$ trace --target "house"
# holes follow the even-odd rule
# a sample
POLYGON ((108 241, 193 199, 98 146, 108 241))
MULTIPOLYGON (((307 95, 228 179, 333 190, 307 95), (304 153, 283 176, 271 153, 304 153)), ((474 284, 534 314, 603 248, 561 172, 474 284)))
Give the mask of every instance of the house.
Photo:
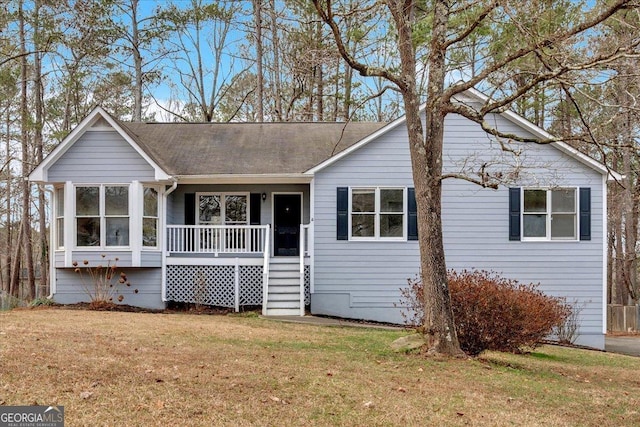
MULTIPOLYGON (((72 303, 87 299, 72 265, 85 259, 93 266, 115 257, 139 293, 127 295, 124 304, 163 309, 168 300, 231 307, 259 305, 266 315, 304 315, 306 306, 312 314, 401 323, 400 290, 419 270, 414 194, 406 130, 403 117, 391 123, 122 123, 97 107, 32 172, 29 180, 52 188, 52 295, 58 303, 72 303)), ((542 291, 565 298, 580 308, 578 343, 603 349, 606 320, 606 193, 609 171, 602 165, 564 144, 527 144, 497 140, 460 115, 446 117, 444 167, 449 173, 465 173, 480 168, 503 176, 508 184, 493 191, 459 179, 443 180, 443 226, 448 269, 489 269, 525 283, 540 283, 542 291)), ((506 132, 544 139, 548 134, 510 111, 488 117, 492 125, 506 132)), ((479 93, 470 90, 458 101, 473 103, 483 98, 479 93)))

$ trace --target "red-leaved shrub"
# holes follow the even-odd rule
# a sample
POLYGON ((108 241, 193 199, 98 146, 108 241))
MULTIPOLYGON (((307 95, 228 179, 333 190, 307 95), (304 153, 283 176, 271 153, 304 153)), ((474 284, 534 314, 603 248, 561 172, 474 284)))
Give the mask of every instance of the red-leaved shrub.
MULTIPOLYGON (((570 308, 562 299, 549 296, 541 292, 535 284, 522 284, 515 280, 504 278, 495 273, 481 270, 464 271, 459 272, 449 271, 448 278, 452 307, 457 333, 462 350, 469 355, 477 355, 485 350, 517 352, 523 347, 534 347, 557 326, 562 324, 570 313, 570 308)), ((402 298, 401 305, 405 307, 404 317, 408 324, 419 326, 423 323, 424 313, 423 287, 419 279, 409 281, 409 287, 401 290, 402 298)))

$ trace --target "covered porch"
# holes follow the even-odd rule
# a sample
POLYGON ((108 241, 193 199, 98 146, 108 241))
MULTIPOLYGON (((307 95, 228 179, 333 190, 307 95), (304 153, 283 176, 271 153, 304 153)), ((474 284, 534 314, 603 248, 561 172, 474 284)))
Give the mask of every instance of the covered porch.
POLYGON ((261 307, 263 315, 305 315, 305 306, 310 305, 311 255, 308 185, 187 185, 179 187, 167 200, 167 218, 173 222, 164 227, 164 275, 163 300, 168 301, 227 307, 238 311, 243 307, 261 307))

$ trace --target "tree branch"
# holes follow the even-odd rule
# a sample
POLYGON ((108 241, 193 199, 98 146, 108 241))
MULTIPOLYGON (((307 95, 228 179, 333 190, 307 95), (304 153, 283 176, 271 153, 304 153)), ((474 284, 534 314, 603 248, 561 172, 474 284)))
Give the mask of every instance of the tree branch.
POLYGON ((474 87, 478 84, 482 82, 493 73, 501 69, 507 65, 535 51, 557 44, 592 28, 606 20, 618 11, 626 8, 636 0, 617 0, 615 3, 600 13, 565 31, 557 31, 533 43, 523 47, 508 55, 503 59, 487 66, 479 73, 465 81, 451 85, 443 94, 443 100, 448 101, 453 96, 474 87))
POLYGON ((340 29, 334 18, 331 2, 331 0, 325 0, 326 6, 326 11, 319 0, 313 0, 314 5, 323 22, 329 26, 339 52, 343 59, 347 62, 350 67, 359 72, 361 76, 376 77, 382 77, 394 83, 403 91, 405 85, 401 77, 392 73, 388 70, 384 68, 370 66, 358 61, 348 52, 346 47, 342 40, 340 29))

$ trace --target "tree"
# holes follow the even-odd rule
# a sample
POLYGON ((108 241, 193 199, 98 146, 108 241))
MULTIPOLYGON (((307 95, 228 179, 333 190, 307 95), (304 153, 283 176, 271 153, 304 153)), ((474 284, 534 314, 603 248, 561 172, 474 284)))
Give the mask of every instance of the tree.
MULTIPOLYGON (((163 10, 161 6, 156 6, 154 13, 144 16, 141 10, 139 0, 120 0, 113 3, 115 13, 109 25, 113 31, 107 36, 116 38, 118 52, 124 54, 124 61, 122 65, 131 70, 133 76, 130 86, 132 90, 133 102, 132 121, 141 121, 143 116, 143 95, 148 84, 160 78, 161 73, 157 69, 159 64, 168 53, 162 50, 161 46, 167 35, 163 20, 163 10)), ((113 79, 122 78, 124 73, 116 71, 108 78, 113 79)))
POLYGON ((222 88, 231 85, 244 71, 234 74, 233 61, 228 52, 228 37, 235 17, 241 6, 232 2, 207 4, 201 0, 192 0, 187 8, 170 4, 158 17, 166 26, 166 30, 171 36, 167 42, 171 51, 172 67, 179 81, 178 90, 183 91, 185 96, 182 100, 186 104, 185 111, 172 113, 184 120, 198 120, 210 122, 217 118, 216 111, 225 94, 222 88))
POLYGON ((348 1, 312 0, 320 17, 331 30, 338 50, 349 66, 364 76, 385 78, 400 92, 403 100, 417 203, 421 272, 426 304, 423 331, 430 352, 455 355, 461 352, 455 331, 448 288, 442 235, 441 206, 442 181, 446 178, 462 178, 484 187, 495 187, 499 184, 489 172, 474 176, 447 175, 442 172, 444 119, 449 114, 458 114, 477 123, 491 135, 523 142, 545 142, 502 133, 485 120, 486 115, 503 110, 545 83, 601 66, 625 55, 637 47, 638 40, 597 52, 582 49, 584 54, 579 57, 555 54, 585 45, 585 41, 601 30, 603 22, 614 18, 619 11, 638 7, 637 1, 621 0, 598 4, 587 10, 585 5, 583 17, 562 29, 550 24, 549 17, 555 6, 554 1, 526 2, 503 0, 474 0, 453 2, 449 0, 392 0, 363 2, 356 10, 348 1), (378 66, 373 56, 363 59, 356 58, 344 42, 343 17, 359 15, 361 25, 366 26, 374 16, 385 16, 386 29, 394 34, 398 55, 397 67, 378 66), (475 74, 466 76, 463 81, 449 82, 447 78, 450 67, 448 58, 473 38, 482 38, 481 50, 474 62, 475 74), (501 93, 496 89, 526 61, 538 64, 540 71, 516 89, 501 93), (473 106, 455 102, 454 96, 472 88, 483 88, 492 95, 481 105, 473 106), (427 83, 425 92, 420 91, 416 76, 422 65, 427 71, 427 83), (421 118, 421 101, 425 99, 424 126, 421 118), (485 35, 480 31, 489 25, 493 30, 485 35))

